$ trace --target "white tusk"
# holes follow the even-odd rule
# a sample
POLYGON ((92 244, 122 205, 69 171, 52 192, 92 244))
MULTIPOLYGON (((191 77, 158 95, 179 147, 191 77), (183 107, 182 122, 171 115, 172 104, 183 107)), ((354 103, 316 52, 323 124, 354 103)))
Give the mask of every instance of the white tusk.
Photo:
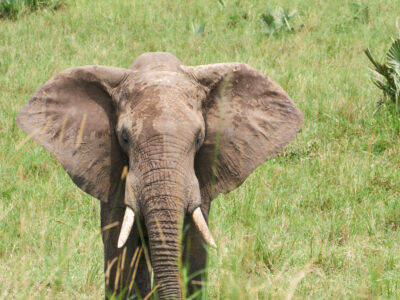
POLYGON ((204 240, 209 246, 213 248, 217 248, 217 246, 210 232, 208 227, 201 210, 200 207, 199 207, 194 210, 194 211, 192 215, 193 220, 196 226, 204 240))
POLYGON ((126 208, 123 221, 121 228, 121 230, 118 241, 118 248, 122 248, 125 244, 128 238, 134 223, 134 212, 130 207, 126 207, 126 208))

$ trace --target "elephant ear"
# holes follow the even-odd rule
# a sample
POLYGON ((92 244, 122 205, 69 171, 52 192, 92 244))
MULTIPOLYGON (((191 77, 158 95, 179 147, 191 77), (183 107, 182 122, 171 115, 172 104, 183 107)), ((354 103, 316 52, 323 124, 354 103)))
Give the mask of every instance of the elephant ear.
POLYGON ((104 202, 108 202, 119 191, 124 190, 120 180, 123 167, 127 164, 127 160, 118 142, 114 129, 116 118, 115 109, 111 95, 114 89, 125 80, 128 75, 129 70, 110 67, 96 66, 84 66, 65 70, 52 78, 42 86, 24 106, 17 117, 17 125, 26 132, 38 143, 53 154, 63 166, 76 185, 89 194, 104 202))
POLYGON ((226 193, 238 187, 255 168, 269 158, 277 154, 282 148, 286 146, 299 130, 304 117, 283 89, 276 83, 259 71, 245 64, 237 63, 223 63, 193 67, 183 67, 187 72, 195 80, 206 88, 207 95, 203 107, 206 129, 205 141, 196 156, 195 163, 195 169, 199 180, 202 196, 211 199, 215 198, 219 193, 226 193))

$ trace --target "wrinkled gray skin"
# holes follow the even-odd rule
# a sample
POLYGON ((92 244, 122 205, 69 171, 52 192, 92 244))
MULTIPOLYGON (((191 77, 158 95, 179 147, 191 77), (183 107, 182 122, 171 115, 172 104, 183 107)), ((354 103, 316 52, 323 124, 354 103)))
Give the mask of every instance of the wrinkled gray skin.
MULTIPOLYGON (((199 206, 207 221, 211 200, 221 193, 226 193, 240 185, 257 166, 280 151, 293 138, 300 128, 303 116, 280 86, 257 70, 239 62, 190 67, 185 66, 170 53, 145 53, 137 58, 129 69, 97 66, 88 66, 68 69, 55 76, 42 86, 23 108, 17 118, 18 125, 57 158, 77 185, 83 190, 101 201, 101 221, 105 255, 105 279, 107 294, 139 294, 143 297, 150 292, 150 277, 145 257, 149 254, 159 297, 165 299, 182 297, 178 265, 182 260, 189 262, 191 274, 205 268, 206 254, 204 243, 191 218, 193 210, 199 206), (116 247, 126 205, 134 210, 136 222, 127 242, 122 249, 116 247), (184 235, 183 244, 179 242, 182 228, 188 228, 184 235), (145 251, 139 250, 144 245, 145 251)), ((196 288, 189 284, 189 294, 196 288)), ((202 280, 202 275, 193 279, 202 280)))

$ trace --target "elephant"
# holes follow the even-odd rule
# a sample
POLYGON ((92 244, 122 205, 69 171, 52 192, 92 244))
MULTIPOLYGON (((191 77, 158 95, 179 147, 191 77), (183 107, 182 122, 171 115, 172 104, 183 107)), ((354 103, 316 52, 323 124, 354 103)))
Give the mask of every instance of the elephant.
MULTIPOLYGON (((83 66, 66 69, 53 77, 37 90, 20 111, 17 117, 17 125, 34 140, 54 155, 77 186, 85 192, 99 200, 103 243, 106 298, 117 295, 125 299, 133 296, 144 297, 155 290, 160 299, 180 299, 184 297, 180 269, 183 261, 188 262, 188 271, 197 281, 204 282, 208 246, 216 248, 216 243, 208 227, 208 217, 212 200, 222 193, 227 193, 240 186, 255 168, 281 151, 299 131, 303 120, 303 115, 286 93, 278 84, 258 70, 244 63, 220 63, 196 66, 185 66, 175 55, 165 52, 152 52, 139 55, 129 68, 102 66, 83 66)), ((186 291, 190 294, 197 290, 192 280, 186 291)))

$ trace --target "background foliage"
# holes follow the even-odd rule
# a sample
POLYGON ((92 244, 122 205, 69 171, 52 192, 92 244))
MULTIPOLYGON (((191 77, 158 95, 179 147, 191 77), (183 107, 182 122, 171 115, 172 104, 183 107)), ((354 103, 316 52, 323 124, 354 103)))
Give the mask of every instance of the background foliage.
POLYGON ((400 95, 400 32, 399 35, 393 42, 391 46, 386 55, 386 61, 383 63, 376 61, 368 48, 365 51, 365 53, 373 65, 372 74, 371 78, 373 82, 378 88, 382 90, 383 96, 378 103, 379 107, 383 104, 388 104, 394 106, 398 110, 400 109, 399 105, 400 95))
POLYGON ((25 13, 31 12, 41 8, 46 8, 51 10, 55 10, 62 7, 65 3, 65 0, 0 0, 0 17, 2 17, 14 19, 21 15, 25 13))
POLYGON ((104 294, 101 238, 98 201, 78 190, 51 155, 31 141, 24 142, 27 136, 16 127, 15 119, 17 112, 38 87, 53 75, 71 66, 95 64, 128 67, 135 57, 146 51, 170 51, 188 65, 236 61, 245 62, 263 71, 282 85, 306 116, 302 131, 282 154, 259 167, 239 189, 214 201, 210 217, 210 226, 220 248, 210 251, 208 299, 288 299, 367 298, 400 299, 400 175, 399 119, 397 113, 384 109, 373 115, 381 92, 370 82, 369 61, 362 51, 368 46, 375 55, 385 52, 396 34, 397 0, 338 1, 294 0, 250 1, 225 0, 181 1, 90 1, 69 1, 61 10, 44 9, 31 14, 23 14, 16 20, 0 19, 0 298, 23 299, 100 299, 104 294), (274 8, 278 6, 297 12, 292 24, 296 30, 270 36, 263 33, 261 15, 268 12, 268 6, 274 8))

